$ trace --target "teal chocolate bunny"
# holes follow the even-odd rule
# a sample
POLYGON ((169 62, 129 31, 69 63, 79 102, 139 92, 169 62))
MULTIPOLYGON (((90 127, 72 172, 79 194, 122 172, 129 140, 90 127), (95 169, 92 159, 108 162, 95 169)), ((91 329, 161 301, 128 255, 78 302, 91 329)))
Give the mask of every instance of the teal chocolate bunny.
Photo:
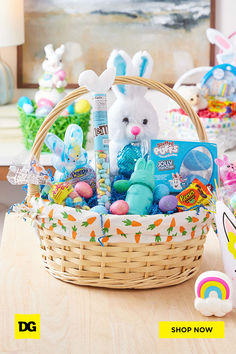
POLYGON ((155 185, 155 181, 154 176, 155 166, 152 160, 148 160, 146 164, 145 158, 141 158, 136 161, 135 169, 129 180, 119 180, 114 182, 114 186, 115 190, 119 193, 127 191, 126 201, 129 205, 129 210, 128 214, 137 215, 144 215, 148 214, 152 204, 153 200, 153 192, 155 185))

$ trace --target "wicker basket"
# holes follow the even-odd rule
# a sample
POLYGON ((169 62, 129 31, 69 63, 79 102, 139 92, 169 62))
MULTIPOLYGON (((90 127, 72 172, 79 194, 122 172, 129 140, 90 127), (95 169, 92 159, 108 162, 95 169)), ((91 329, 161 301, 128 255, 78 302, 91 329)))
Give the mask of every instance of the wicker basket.
MULTIPOLYGON (((224 151, 234 148, 236 144, 236 115, 229 117, 221 117, 223 118, 215 117, 217 118, 200 117, 201 122, 205 128, 209 141, 214 143, 221 144, 224 151)), ((177 110, 171 110, 167 113, 167 117, 172 127, 174 127, 180 137, 184 139, 189 139, 190 135, 193 140, 197 139, 197 136, 195 128, 192 122, 187 115, 181 113, 177 110)))
MULTIPOLYGON (((60 235, 48 229, 38 226, 41 242, 41 250, 44 266, 53 276, 64 281, 76 284, 119 289, 130 288, 141 289, 168 286, 181 283, 192 277, 199 269, 204 247, 205 234, 183 242, 149 243, 106 243, 103 248, 98 242, 86 242, 60 235)), ((191 118, 201 141, 207 141, 207 136, 197 115, 182 97, 166 85, 145 78, 128 77, 116 77, 115 84, 132 84, 145 87, 159 91, 174 99, 191 118)), ((43 123, 38 132, 31 152, 35 157, 39 158, 45 137, 57 117, 69 104, 82 95, 88 92, 84 87, 80 87, 69 94, 53 109, 43 123)), ((28 185, 28 199, 38 193, 38 186, 28 185)))

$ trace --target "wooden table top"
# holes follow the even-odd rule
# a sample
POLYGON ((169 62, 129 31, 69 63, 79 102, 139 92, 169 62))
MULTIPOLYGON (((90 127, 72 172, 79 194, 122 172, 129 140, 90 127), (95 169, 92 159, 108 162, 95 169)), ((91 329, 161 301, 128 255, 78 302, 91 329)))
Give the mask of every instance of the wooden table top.
MULTIPOLYGON (((196 277, 180 285, 166 288, 150 290, 111 290, 78 286, 65 283, 55 279, 44 270, 41 263, 38 239, 30 224, 20 219, 14 214, 6 215, 0 254, 0 352, 29 353, 62 353, 131 354, 144 353, 148 354, 157 353, 225 353, 230 354, 236 352, 236 309, 222 319, 204 317, 194 309, 194 284, 196 277), (225 321, 225 339, 158 339, 158 321, 204 321, 225 321), (41 339, 14 339, 14 317, 16 313, 23 314, 30 314, 39 313, 41 317, 41 339)), ((208 235, 201 272, 208 270, 222 270, 222 264, 217 240, 213 232, 208 235)))

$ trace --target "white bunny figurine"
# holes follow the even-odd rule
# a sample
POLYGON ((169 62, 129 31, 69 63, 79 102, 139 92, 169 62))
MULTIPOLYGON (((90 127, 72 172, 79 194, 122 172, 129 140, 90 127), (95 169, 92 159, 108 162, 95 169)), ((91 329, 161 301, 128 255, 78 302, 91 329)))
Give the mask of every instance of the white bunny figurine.
MULTIPOLYGON (((158 118, 155 110, 150 102, 144 97, 147 90, 145 87, 130 85, 117 85, 112 87, 116 97, 116 100, 108 111, 108 122, 110 145, 110 164, 111 174, 115 176, 118 172, 117 159, 117 154, 127 145, 131 143, 141 143, 157 137, 159 130, 158 118)), ((127 75, 132 76, 138 76, 148 78, 151 76, 153 64, 153 60, 149 53, 145 51, 138 51, 131 60, 130 56, 125 51, 121 50, 113 50, 108 60, 107 65, 108 68, 114 67, 116 70, 116 75, 119 76, 127 75)))
POLYGON ((65 79, 65 72, 63 69, 62 57, 64 52, 64 45, 62 45, 54 51, 52 44, 49 44, 44 47, 46 57, 42 65, 44 73, 39 80, 39 91, 36 92, 35 96, 35 100, 37 104, 39 100, 43 98, 50 101, 55 105, 65 96, 64 90, 67 83, 65 79))
POLYGON ((216 55, 217 60, 219 64, 224 64, 222 63, 230 64, 236 66, 236 34, 235 32, 231 34, 228 38, 220 32, 215 29, 211 28, 209 28, 206 33, 208 39, 210 43, 214 44, 220 49, 220 53, 216 55))

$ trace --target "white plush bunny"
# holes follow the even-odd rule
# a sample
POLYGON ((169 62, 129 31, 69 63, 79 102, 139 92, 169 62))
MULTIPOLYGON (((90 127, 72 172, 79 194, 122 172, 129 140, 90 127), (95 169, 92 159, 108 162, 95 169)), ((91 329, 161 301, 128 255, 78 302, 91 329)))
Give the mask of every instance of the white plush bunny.
POLYGON ((209 41, 210 41, 210 43, 214 44, 220 49, 220 53, 216 55, 217 60, 219 64, 224 64, 222 63, 230 64, 236 66, 236 32, 232 33, 228 38, 220 32, 215 29, 211 28, 209 28, 206 33, 209 41))
POLYGON ((62 45, 54 51, 52 44, 49 44, 44 47, 46 57, 42 65, 44 72, 42 76, 39 80, 39 91, 36 92, 35 98, 36 104, 40 99, 44 98, 50 101, 55 105, 62 99, 65 95, 64 89, 67 84, 65 77, 65 72, 63 69, 62 57, 64 52, 64 45, 62 45))
MULTIPOLYGON (((111 174, 114 175, 118 173, 117 158, 118 152, 124 148, 127 144, 134 143, 140 143, 145 140, 150 141, 150 139, 156 138, 159 132, 159 127, 158 118, 154 108, 149 101, 145 98, 146 88, 132 85, 117 85, 112 88, 116 96, 116 100, 108 111, 108 122, 110 145, 110 162, 111 174)), ((152 58, 148 52, 144 51, 137 52, 132 59, 130 57, 124 50, 113 50, 108 60, 107 65, 108 68, 114 67, 116 70, 116 75, 121 76, 125 75, 132 76, 138 76, 148 78, 151 76, 153 64, 152 58)))

